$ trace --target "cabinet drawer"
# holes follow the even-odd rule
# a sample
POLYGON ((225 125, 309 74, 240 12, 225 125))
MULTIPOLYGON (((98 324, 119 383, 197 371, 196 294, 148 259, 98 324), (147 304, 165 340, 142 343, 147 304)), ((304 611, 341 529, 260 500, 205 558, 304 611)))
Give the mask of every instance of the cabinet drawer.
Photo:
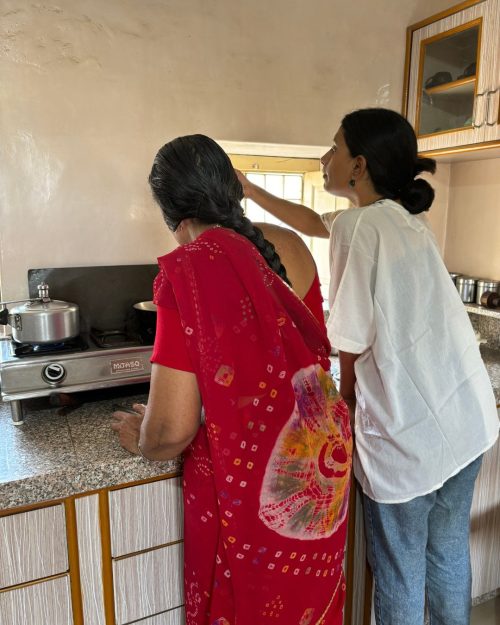
POLYGON ((181 478, 177 477, 109 492, 110 509, 111 541, 112 556, 117 557, 181 540, 183 533, 182 498, 182 491, 181 478))
POLYGON ((72 625, 73 621, 70 594, 69 576, 63 577, 0 593, 0 624, 7 625, 72 625))
POLYGON ((178 609, 171 610, 143 620, 136 621, 134 625, 185 625, 185 619, 184 608, 176 608, 178 609))
POLYGON ((182 544, 180 543, 113 562, 113 571, 115 598, 115 612, 117 625, 119 625, 160 613, 173 608, 180 607, 183 603, 183 553, 182 544))
POLYGON ((63 505, 58 505, 27 512, 0 517, 0 589, 68 571, 65 516, 63 505))

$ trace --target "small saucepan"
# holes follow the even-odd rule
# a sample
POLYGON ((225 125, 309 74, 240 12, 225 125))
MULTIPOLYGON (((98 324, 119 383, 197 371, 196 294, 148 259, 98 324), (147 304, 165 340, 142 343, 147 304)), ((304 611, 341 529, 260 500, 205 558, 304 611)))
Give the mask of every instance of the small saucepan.
POLYGON ((145 344, 153 344, 156 332, 157 308, 153 301, 142 301, 144 302, 139 302, 133 305, 138 331, 142 339, 145 344))

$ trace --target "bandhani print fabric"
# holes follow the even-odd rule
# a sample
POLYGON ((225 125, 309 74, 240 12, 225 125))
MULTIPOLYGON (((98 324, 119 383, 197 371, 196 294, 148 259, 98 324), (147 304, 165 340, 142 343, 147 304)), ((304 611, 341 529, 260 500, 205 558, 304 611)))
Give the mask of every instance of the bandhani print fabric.
POLYGON ((218 228, 207 230, 194 241, 159 259, 160 271, 155 282, 155 301, 160 305, 178 308, 203 402, 205 421, 184 456, 185 574, 186 625, 341 625, 345 586, 342 570, 351 466, 352 442, 347 408, 337 392, 329 371, 330 346, 323 329, 295 293, 269 269, 256 248, 246 239, 230 230, 218 228))
POLYGON ((344 495, 349 483, 349 467, 350 459, 346 452, 345 442, 346 430, 339 427, 335 419, 325 419, 325 414, 334 414, 337 395, 332 378, 317 364, 300 370, 291 379, 297 402, 291 415, 280 434, 267 465, 260 497, 259 517, 266 526, 283 536, 304 540, 312 540, 331 536, 344 522, 347 512, 347 500, 344 495))

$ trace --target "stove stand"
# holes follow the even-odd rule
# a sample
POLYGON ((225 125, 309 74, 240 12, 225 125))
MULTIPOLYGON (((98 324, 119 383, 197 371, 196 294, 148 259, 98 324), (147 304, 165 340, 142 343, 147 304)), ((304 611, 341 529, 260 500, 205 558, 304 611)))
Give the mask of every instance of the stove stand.
POLYGON ((0 395, 3 402, 10 402, 12 422, 17 425, 23 424, 23 411, 22 400, 64 393, 72 393, 149 382, 151 374, 151 364, 152 346, 141 345, 108 349, 99 348, 90 342, 87 350, 70 352, 17 356, 13 353, 11 341, 0 340, 0 395))
POLYGON ((24 413, 22 404, 22 400, 13 400, 10 402, 11 414, 11 419, 13 424, 18 426, 24 424, 24 413))

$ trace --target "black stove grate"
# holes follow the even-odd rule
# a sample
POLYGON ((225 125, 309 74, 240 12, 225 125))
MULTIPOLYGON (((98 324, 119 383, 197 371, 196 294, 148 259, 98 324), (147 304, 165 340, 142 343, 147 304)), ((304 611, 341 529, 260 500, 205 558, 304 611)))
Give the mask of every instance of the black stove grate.
POLYGON ((18 343, 12 340, 12 345, 13 355, 17 357, 45 356, 78 352, 87 350, 89 346, 86 340, 81 335, 67 340, 55 343, 40 344, 24 343, 18 343))
POLYGON ((97 346, 104 349, 139 346, 143 344, 141 337, 137 334, 129 331, 120 329, 114 330, 100 330, 95 328, 91 328, 90 336, 97 346))

